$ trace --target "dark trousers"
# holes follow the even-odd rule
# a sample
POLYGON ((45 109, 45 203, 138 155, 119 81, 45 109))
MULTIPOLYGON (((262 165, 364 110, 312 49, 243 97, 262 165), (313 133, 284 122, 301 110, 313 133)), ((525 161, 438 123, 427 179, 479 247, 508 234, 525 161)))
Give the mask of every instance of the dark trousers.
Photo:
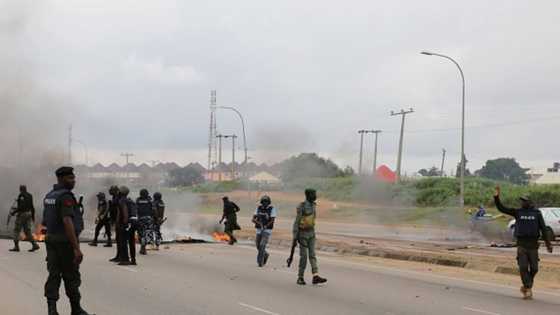
POLYGON ((538 263, 539 261, 538 248, 517 247, 517 260, 521 278, 523 284, 525 288, 533 288, 534 278, 538 272, 538 263))
POLYGON ((118 248, 118 253, 120 253, 119 259, 122 261, 128 261, 130 260, 135 261, 136 257, 136 253, 135 242, 136 244, 135 235, 135 228, 133 227, 126 231, 126 227, 119 227, 119 237, 117 246, 118 248), (129 249, 130 251, 130 257, 129 254, 129 249))
POLYGON ((78 303, 81 298, 79 288, 81 284, 81 276, 79 270, 79 265, 74 263, 74 252, 72 246, 67 242, 46 242, 47 260, 47 267, 49 275, 45 284, 45 297, 49 300, 57 301, 59 298, 59 291, 62 279, 63 280, 66 294, 72 303, 78 303))
POLYGON ((256 247, 258 251, 257 258, 257 263, 260 265, 264 265, 265 257, 269 255, 268 254, 266 250, 266 248, 270 238, 270 234, 268 232, 262 231, 260 233, 256 234, 256 247))
POLYGON ((100 220, 98 224, 96 225, 95 229, 94 242, 97 243, 98 237, 100 232, 102 228, 105 228, 105 233, 107 236, 107 243, 110 244, 111 244, 111 225, 109 220, 107 219, 103 220, 100 220))

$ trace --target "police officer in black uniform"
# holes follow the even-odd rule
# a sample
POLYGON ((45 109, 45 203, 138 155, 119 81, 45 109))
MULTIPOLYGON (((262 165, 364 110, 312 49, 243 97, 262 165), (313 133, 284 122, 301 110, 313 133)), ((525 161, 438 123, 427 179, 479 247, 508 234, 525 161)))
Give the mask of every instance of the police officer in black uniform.
POLYGON ((494 198, 495 203, 498 210, 503 213, 512 216, 516 219, 515 228, 515 236, 517 240, 517 261, 523 285, 520 290, 523 295, 524 299, 532 299, 533 294, 532 290, 534 278, 538 271, 539 253, 538 255, 539 243, 539 237, 542 236, 545 242, 548 252, 552 253, 553 250, 542 213, 535 208, 529 197, 524 196, 520 198, 522 208, 518 209, 508 208, 502 205, 500 198, 501 187, 497 186, 494 198))
POLYGON ((16 216, 16 219, 13 234, 14 248, 9 250, 13 252, 20 252, 19 243, 20 234, 23 229, 27 240, 33 245, 29 252, 34 252, 40 248, 36 241, 34 239, 32 232, 32 226, 35 221, 35 210, 32 195, 27 191, 27 187, 24 185, 20 185, 20 194, 18 195, 16 207, 10 211, 10 216, 16 216))
POLYGON ((110 222, 115 228, 115 241, 117 245, 116 253, 115 257, 110 259, 109 261, 114 262, 119 262, 121 255, 121 247, 119 246, 120 242, 120 231, 117 224, 119 208, 119 190, 118 186, 114 185, 109 188, 109 194, 111 198, 108 202, 108 206, 109 212, 110 222))
POLYGON ((88 245, 93 246, 97 246, 98 242, 98 237, 101 229, 105 228, 105 234, 107 237, 107 242, 103 247, 112 247, 111 232, 111 224, 109 214, 108 203, 105 195, 102 191, 97 194, 98 203, 97 210, 98 210, 96 220, 95 219, 96 224, 94 237, 93 241, 88 245))
POLYGON ((72 315, 90 315, 80 305, 81 296, 79 289, 81 282, 79 266, 84 258, 79 245, 79 235, 83 228, 83 218, 76 199, 72 191, 76 182, 72 167, 64 167, 57 169, 55 173, 58 181, 44 199, 43 223, 46 227, 46 242, 48 278, 45 284, 45 297, 47 298, 49 315, 58 315, 56 304, 59 298, 60 280, 64 280, 65 291, 70 301, 72 315))
POLYGON ((128 197, 130 191, 128 187, 124 186, 119 186, 119 198, 118 202, 119 208, 117 216, 117 227, 119 230, 120 236, 118 245, 119 247, 120 257, 118 263, 120 265, 136 265, 136 259, 135 236, 137 221, 137 210, 135 202, 128 197), (130 257, 129 254, 129 249, 130 251, 130 257))
POLYGON ((153 196, 154 200, 153 199, 154 215, 154 228, 155 238, 156 250, 159 250, 159 247, 162 241, 161 225, 165 222, 166 218, 164 216, 165 208, 165 204, 162 198, 162 194, 159 192, 155 192, 153 196))

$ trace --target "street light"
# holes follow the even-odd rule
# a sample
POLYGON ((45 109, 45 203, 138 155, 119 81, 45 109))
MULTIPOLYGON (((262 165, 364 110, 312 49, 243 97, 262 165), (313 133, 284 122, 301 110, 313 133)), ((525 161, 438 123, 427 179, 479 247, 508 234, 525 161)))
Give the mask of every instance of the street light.
POLYGON ((219 106, 216 108, 231 110, 235 112, 239 117, 241 121, 242 125, 243 138, 244 146, 244 165, 245 171, 247 168, 248 156, 248 152, 246 139, 245 122, 243 117, 241 113, 236 108, 228 106, 219 106))
POLYGON ((461 150, 460 185, 460 204, 461 208, 464 208, 464 194, 465 190, 464 186, 465 166, 465 155, 464 151, 465 143, 465 81, 463 72, 459 64, 452 58, 448 56, 441 54, 426 51, 422 51, 421 54, 431 56, 435 56, 444 58, 449 60, 455 64, 459 71, 461 77, 462 83, 462 111, 461 134, 461 150))

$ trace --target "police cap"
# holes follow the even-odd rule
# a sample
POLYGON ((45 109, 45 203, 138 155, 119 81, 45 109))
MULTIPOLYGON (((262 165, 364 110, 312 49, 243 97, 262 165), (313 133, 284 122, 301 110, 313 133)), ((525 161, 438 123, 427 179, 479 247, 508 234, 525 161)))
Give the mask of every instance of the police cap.
POLYGON ((70 175, 74 175, 73 168, 68 166, 63 166, 59 168, 55 171, 56 176, 58 177, 62 177, 70 175))

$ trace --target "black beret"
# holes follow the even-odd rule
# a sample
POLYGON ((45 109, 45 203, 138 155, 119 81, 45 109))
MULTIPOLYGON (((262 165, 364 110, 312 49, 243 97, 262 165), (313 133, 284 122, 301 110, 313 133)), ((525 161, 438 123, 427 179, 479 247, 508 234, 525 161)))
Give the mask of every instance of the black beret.
POLYGON ((69 175, 74 175, 73 170, 74 170, 73 167, 65 166, 63 166, 59 168, 55 171, 55 173, 57 177, 61 177, 69 175))

